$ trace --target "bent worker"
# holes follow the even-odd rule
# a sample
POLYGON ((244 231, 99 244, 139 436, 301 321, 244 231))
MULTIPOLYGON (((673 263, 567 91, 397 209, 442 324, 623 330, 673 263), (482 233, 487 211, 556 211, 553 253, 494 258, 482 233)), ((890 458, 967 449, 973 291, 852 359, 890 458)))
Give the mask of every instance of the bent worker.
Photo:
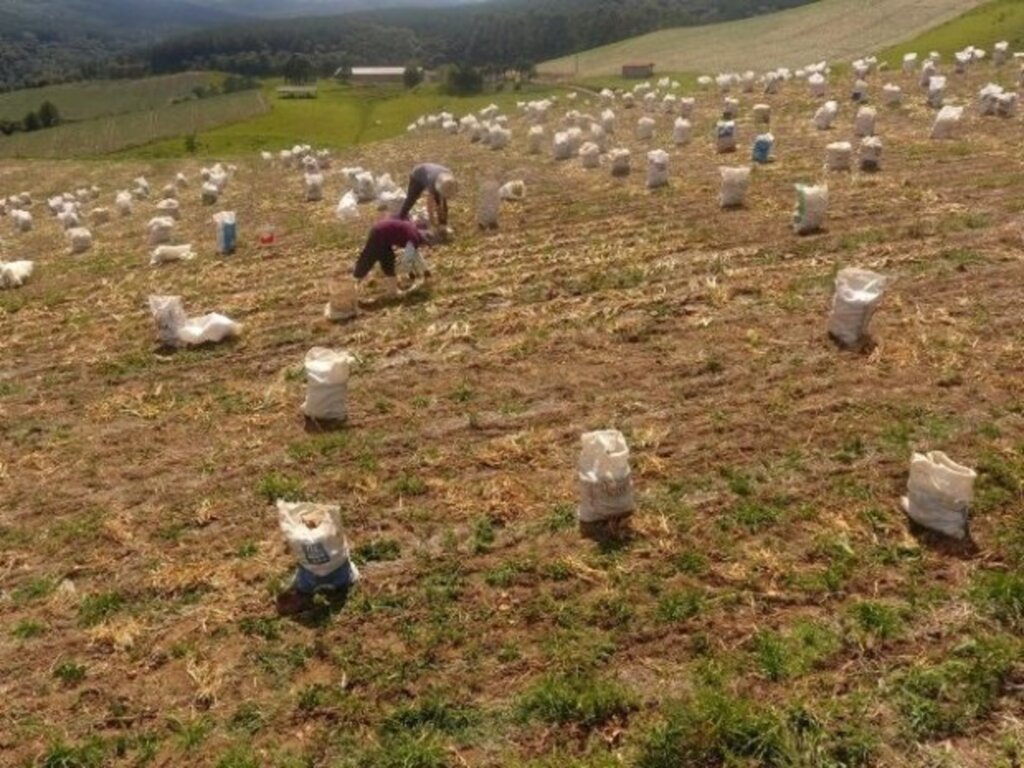
MULTIPOLYGON (((371 227, 366 243, 354 267, 353 275, 358 290, 375 265, 379 263, 384 274, 387 294, 391 297, 399 297, 408 292, 399 289, 397 280, 395 248, 404 248, 418 256, 419 248, 433 244, 433 236, 428 232, 421 231, 416 225, 409 221, 395 218, 387 218, 379 221, 371 227)), ((429 278, 430 274, 421 258, 416 259, 423 266, 414 277, 421 278, 429 278)), ((418 286, 419 282, 415 282, 408 290, 412 290, 418 286)))
POLYGON ((415 167, 410 176, 408 191, 398 217, 405 220, 424 192, 428 192, 427 203, 430 227, 446 227, 448 222, 448 201, 458 194, 458 183, 449 169, 439 164, 425 163, 415 167))

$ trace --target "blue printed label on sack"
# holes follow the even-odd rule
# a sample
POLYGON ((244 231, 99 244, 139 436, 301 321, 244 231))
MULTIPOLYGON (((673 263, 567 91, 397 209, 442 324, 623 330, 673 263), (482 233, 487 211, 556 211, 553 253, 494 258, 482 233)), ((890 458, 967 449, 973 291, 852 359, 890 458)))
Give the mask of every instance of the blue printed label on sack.
POLYGON ((321 542, 302 544, 304 560, 311 565, 322 565, 328 563, 331 558, 321 542))

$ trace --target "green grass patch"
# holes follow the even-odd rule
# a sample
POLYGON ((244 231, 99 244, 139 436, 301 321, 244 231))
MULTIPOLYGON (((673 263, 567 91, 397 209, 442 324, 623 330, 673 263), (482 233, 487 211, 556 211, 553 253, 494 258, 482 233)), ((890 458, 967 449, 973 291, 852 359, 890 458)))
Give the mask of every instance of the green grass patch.
POLYGON ((79 624, 85 627, 92 627, 101 623, 124 608, 126 602, 119 592, 106 592, 84 597, 78 605, 78 616, 79 624))
POLYGON ((986 49, 991 53, 994 43, 1004 40, 1009 41, 1011 51, 1020 50, 1024 42, 1024 6, 1017 0, 995 0, 981 5, 950 21, 933 28, 914 38, 882 52, 880 58, 888 61, 895 66, 901 61, 904 53, 917 52, 922 56, 933 50, 939 52, 947 62, 955 52, 971 44, 986 49))
POLYGON ((971 591, 971 599, 983 612, 1013 630, 1024 631, 1024 575, 1014 572, 990 571, 982 571, 975 576, 971 591))
POLYGON ((1021 653, 1019 640, 1009 642, 1000 638, 977 642, 971 641, 953 651, 945 661, 918 665, 903 673, 897 683, 897 705, 903 717, 905 728, 914 738, 928 740, 949 738, 964 734, 974 723, 988 715, 995 707, 1015 662, 1021 653))
POLYGON ((86 678, 87 671, 85 666, 69 660, 65 660, 56 665, 53 670, 53 677, 66 686, 71 687, 80 683, 86 678))
POLYGON ((750 765, 771 766, 784 765, 785 753, 782 722, 775 713, 759 703, 714 690, 701 690, 691 699, 668 707, 664 723, 651 731, 644 740, 636 764, 637 768, 678 768, 682 766, 703 766, 750 765))
POLYGON ((836 633, 828 627, 818 623, 802 621, 780 632, 762 631, 754 637, 752 655, 760 672, 770 681, 779 681, 803 676, 822 665, 839 651, 841 643, 836 633))
POLYGON ((28 640, 40 636, 45 633, 46 625, 40 622, 30 619, 24 619, 15 624, 11 631, 11 636, 20 640, 28 640))
POLYGON ((256 490, 257 494, 269 503, 274 503, 278 500, 293 502, 299 501, 303 494, 301 480, 276 472, 270 472, 263 476, 257 485, 256 490))
MULTIPOLYGON (((355 86, 324 79, 318 82, 318 99, 279 99, 274 91, 281 81, 267 80, 260 96, 271 106, 269 111, 256 117, 211 128, 200 128, 197 136, 200 153, 212 156, 236 156, 266 150, 275 151, 291 147, 299 141, 321 147, 340 149, 400 136, 419 116, 446 110, 458 115, 478 110, 493 102, 507 112, 514 111, 516 101, 538 98, 551 91, 543 86, 529 86, 520 92, 490 93, 469 97, 453 97, 442 94, 437 85, 425 84, 411 91, 398 86, 355 86)), ((127 152, 123 156, 151 158, 175 158, 184 155, 184 143, 180 138, 153 143, 127 152)))
POLYGON ((569 675, 565 676, 546 676, 537 682, 521 697, 518 709, 523 720, 535 720, 554 725, 576 724, 585 727, 597 727, 615 718, 625 718, 637 705, 635 697, 620 684, 591 675, 569 675))

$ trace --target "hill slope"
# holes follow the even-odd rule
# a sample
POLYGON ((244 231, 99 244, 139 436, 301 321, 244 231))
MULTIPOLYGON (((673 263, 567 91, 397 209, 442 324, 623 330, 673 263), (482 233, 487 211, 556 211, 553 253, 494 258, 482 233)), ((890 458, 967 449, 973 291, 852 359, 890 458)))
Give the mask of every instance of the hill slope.
POLYGON ((544 63, 538 68, 543 74, 558 75, 599 76, 619 73, 624 62, 653 61, 660 71, 703 71, 782 66, 799 66, 820 58, 843 60, 899 43, 981 4, 981 0, 885 0, 881 2, 851 2, 847 0, 823 0, 817 3, 773 14, 703 27, 668 29, 544 63))
POLYGON ((171 31, 232 22, 237 20, 237 15, 226 10, 212 7, 208 4, 186 0, 163 0, 151 3, 132 0, 0 0, 0 20, 2 33, 11 33, 24 30, 39 33, 80 34, 84 32, 96 32, 108 35, 126 30, 164 30, 171 31))
POLYGON ((883 55, 893 61, 899 60, 904 53, 912 51, 937 51, 947 56, 969 44, 990 48, 994 43, 1005 40, 1011 43, 1011 50, 1020 50, 1024 45, 1024 4, 1017 0, 991 0, 985 4, 885 51, 883 55))

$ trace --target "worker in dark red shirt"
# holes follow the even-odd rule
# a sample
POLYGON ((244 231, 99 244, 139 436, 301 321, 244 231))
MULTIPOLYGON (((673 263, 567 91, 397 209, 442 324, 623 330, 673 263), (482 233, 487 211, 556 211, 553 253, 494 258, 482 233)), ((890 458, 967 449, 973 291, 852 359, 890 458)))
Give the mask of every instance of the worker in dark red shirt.
MULTIPOLYGON (((396 269, 396 248, 404 249, 410 246, 418 253, 419 249, 433 244, 433 236, 428 232, 421 231, 411 221, 395 218, 387 218, 379 221, 371 228, 365 245, 356 263, 353 274, 358 287, 378 262, 385 276, 385 283, 388 294, 392 297, 398 297, 406 293, 398 288, 396 269)), ((423 270, 422 274, 413 274, 417 278, 429 278, 429 271, 423 270)), ((409 290, 416 287, 418 283, 414 283, 409 290)))

